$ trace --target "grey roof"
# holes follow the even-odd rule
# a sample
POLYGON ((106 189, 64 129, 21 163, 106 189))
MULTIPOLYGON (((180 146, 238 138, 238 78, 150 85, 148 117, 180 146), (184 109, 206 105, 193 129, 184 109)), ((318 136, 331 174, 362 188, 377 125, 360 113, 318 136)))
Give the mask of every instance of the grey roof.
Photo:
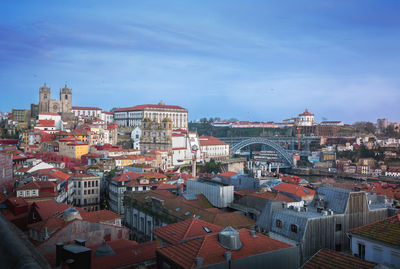
POLYGON ((63 247, 64 249, 69 251, 73 253, 79 253, 89 251, 90 251, 92 250, 86 247, 75 244, 69 244, 71 245, 67 245, 63 247))
POLYGON ((317 189, 317 194, 318 198, 322 198, 326 203, 327 208, 331 209, 336 213, 345 213, 345 212, 349 198, 350 193, 355 191, 341 188, 323 187, 321 187, 317 189))
POLYGON ((97 248, 96 247, 95 253, 97 257, 103 257, 115 254, 114 250, 105 242, 102 242, 104 243, 97 248))

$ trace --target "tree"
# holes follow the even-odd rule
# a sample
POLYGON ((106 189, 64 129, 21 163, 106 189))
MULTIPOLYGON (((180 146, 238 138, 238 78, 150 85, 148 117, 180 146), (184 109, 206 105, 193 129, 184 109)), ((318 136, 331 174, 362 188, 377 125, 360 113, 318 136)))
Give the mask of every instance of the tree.
POLYGON ((216 174, 221 172, 222 171, 220 163, 217 163, 214 159, 210 159, 210 161, 205 164, 205 171, 208 173, 212 173, 216 174))
POLYGON ((356 131, 362 133, 375 133, 376 131, 376 127, 373 123, 369 122, 355 122, 353 125, 356 131))

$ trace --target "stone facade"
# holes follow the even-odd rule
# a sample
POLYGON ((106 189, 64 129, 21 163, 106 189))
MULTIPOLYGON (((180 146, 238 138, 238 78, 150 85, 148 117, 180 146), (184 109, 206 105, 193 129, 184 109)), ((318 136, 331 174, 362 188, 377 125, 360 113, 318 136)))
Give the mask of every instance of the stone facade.
POLYGON ((51 97, 51 90, 45 83, 41 88, 40 86, 39 95, 39 113, 69 113, 71 112, 72 104, 72 90, 70 89, 65 85, 65 87, 60 89, 60 99, 58 100, 52 100, 51 97))
POLYGON ((153 149, 160 150, 165 150, 169 151, 172 150, 172 123, 169 118, 165 118, 160 122, 155 120, 151 120, 148 118, 143 119, 142 135, 140 141, 141 150, 145 153, 153 149))

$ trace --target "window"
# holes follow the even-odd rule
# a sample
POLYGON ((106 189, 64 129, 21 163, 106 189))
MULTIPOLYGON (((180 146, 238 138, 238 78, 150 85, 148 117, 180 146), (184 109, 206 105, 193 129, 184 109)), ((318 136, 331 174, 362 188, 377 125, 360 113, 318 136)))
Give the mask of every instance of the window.
POLYGON ((96 181, 96 187, 98 187, 98 181, 96 181))
POLYGON ((362 259, 365 259, 365 245, 360 243, 358 243, 358 257, 362 259))
POLYGON ((87 188, 87 182, 85 180, 84 184, 84 188, 87 188))
POLYGON ((78 187, 81 188, 81 182, 78 182, 78 187))
POLYGON ((289 227, 291 227, 291 231, 295 233, 297 233, 298 227, 298 226, 294 224, 290 224, 292 225, 289 227))
POLYGON ((336 229, 334 230, 339 231, 343 230, 342 229, 342 225, 340 224, 336 224, 336 229))
POLYGON ((281 228, 282 228, 282 221, 280 220, 276 220, 276 227, 281 228))

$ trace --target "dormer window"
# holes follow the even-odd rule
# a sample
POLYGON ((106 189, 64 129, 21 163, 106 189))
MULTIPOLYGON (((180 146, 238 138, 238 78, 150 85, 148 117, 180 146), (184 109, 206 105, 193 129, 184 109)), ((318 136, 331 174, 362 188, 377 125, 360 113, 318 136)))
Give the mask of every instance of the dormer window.
POLYGON ((282 221, 280 220, 276 220, 276 227, 281 228, 282 228, 282 221))
POLYGON ((291 227, 291 231, 294 233, 297 233, 298 227, 298 226, 294 224, 290 224, 292 225, 289 227, 291 227))

